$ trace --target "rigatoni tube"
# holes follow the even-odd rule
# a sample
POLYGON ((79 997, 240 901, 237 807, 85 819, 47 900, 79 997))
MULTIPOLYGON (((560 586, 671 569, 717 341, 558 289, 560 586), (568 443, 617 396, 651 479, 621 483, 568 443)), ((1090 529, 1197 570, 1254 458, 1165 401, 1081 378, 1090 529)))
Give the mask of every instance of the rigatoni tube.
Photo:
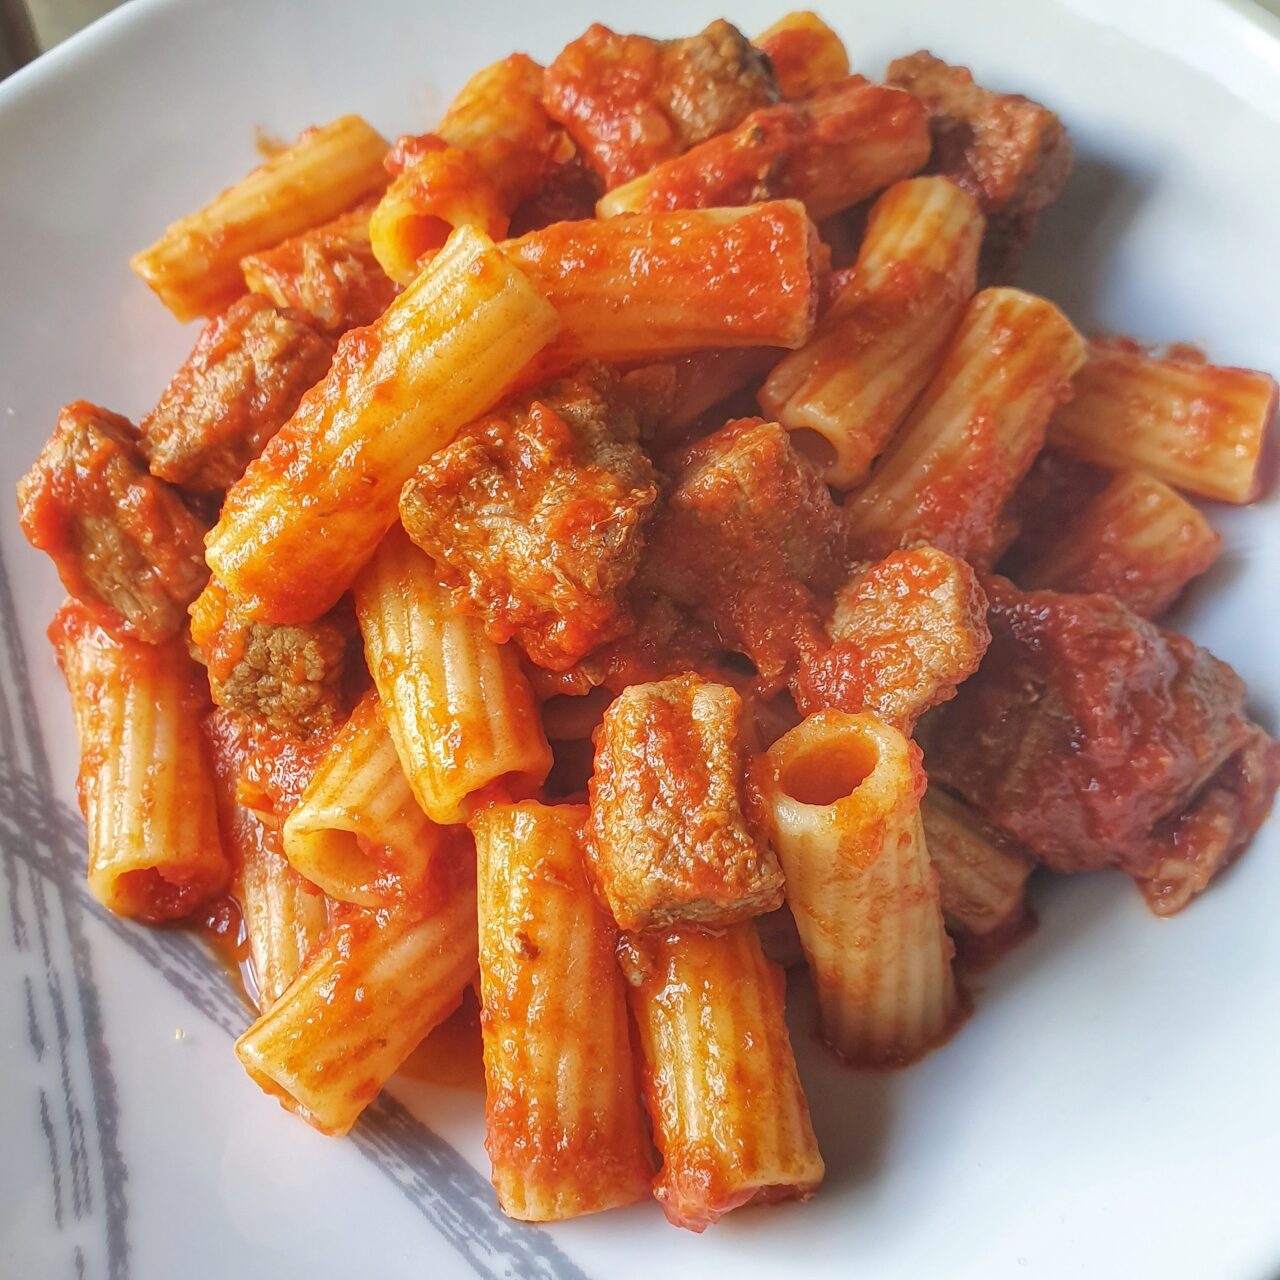
POLYGON ((181 321, 214 314, 246 290, 239 260, 333 218, 363 198, 382 190, 389 180, 382 164, 388 143, 359 116, 348 115, 303 133, 295 143, 272 157, 205 206, 171 225, 155 244, 135 255, 130 265, 181 321))
POLYGON ((838 35, 813 11, 803 10, 788 13, 751 41, 768 56, 780 91, 784 98, 802 97, 823 86, 837 82, 849 75, 850 64, 846 50, 838 35))
POLYGON ((972 808, 939 788, 932 787, 922 801, 921 812, 930 858, 938 876, 941 907, 949 930, 965 944, 965 959, 991 959, 1023 936, 1035 922, 1026 903, 1026 885, 1035 864, 1017 845, 988 826, 972 808))
POLYGON ((501 781, 509 794, 526 794, 544 780, 551 767, 551 751, 542 728, 534 696, 513 648, 497 645, 486 636, 482 619, 453 611, 449 589, 441 584, 434 563, 396 525, 355 584, 356 605, 368 664, 382 701, 382 711, 408 781, 422 810, 437 823, 465 821, 485 789, 501 781))
POLYGON ((394 743, 380 713, 379 698, 371 691, 357 705, 346 725, 337 733, 283 827, 284 850, 293 866, 333 899, 368 907, 388 904, 419 892, 429 860, 440 844, 443 833, 421 810, 406 779, 394 743))
POLYGON ((1155 617, 1168 608, 1192 579, 1207 570, 1218 557, 1223 541, 1202 513, 1160 480, 1133 470, 1113 475, 1106 488, 1086 502, 1078 517, 1050 544, 1011 574, 1022 588, 1079 594, 1106 593, 1142 616, 1155 617))
POLYGON ((326 929, 329 899, 292 867, 284 854, 280 833, 248 809, 238 809, 231 834, 237 845, 237 864, 231 890, 239 904, 248 944, 260 1013, 269 1010, 292 983, 313 947, 319 943, 326 929))
POLYGON ((422 257, 440 250, 453 230, 462 225, 474 227, 497 239, 507 232, 509 219, 500 194, 472 155, 466 151, 443 145, 424 151, 418 159, 396 176, 372 213, 369 224, 371 247, 378 262, 389 278, 407 286, 419 272, 422 257))
POLYGON ((810 1197, 825 1174, 784 1019, 784 972, 764 956, 754 924, 748 921, 711 933, 688 926, 625 935, 619 952, 644 1060, 643 1078, 654 1138, 663 1160, 653 1191, 671 1223, 699 1232, 732 1210, 751 1203, 810 1197))
POLYGON ((487 1140, 499 1203, 506 1214, 527 1221, 553 1221, 629 1204, 648 1195, 653 1165, 631 1052, 624 983, 615 958, 617 929, 594 899, 583 864, 582 831, 586 806, 551 806, 530 802, 482 809, 472 820, 478 863, 482 1022, 487 1089, 487 1140))
POLYGON ((95 898, 114 913, 153 922, 179 918, 226 885, 230 869, 220 841, 213 777, 204 741, 190 730, 208 708, 207 685, 181 639, 154 645, 134 639, 116 639, 99 626, 82 603, 67 599, 48 628, 70 694, 80 749, 79 798, 88 826, 88 885, 95 898))
POLYGON ((220 519, 207 540, 207 560, 229 591, 245 604, 255 621, 310 622, 328 610, 345 591, 395 519, 400 488, 421 462, 450 441, 460 426, 495 403, 518 372, 560 328, 554 310, 522 274, 480 232, 461 227, 417 279, 372 326, 345 334, 327 378, 305 396, 297 411, 228 493, 220 519))
POLYGON ((930 157, 929 117, 920 101, 906 92, 852 76, 817 89, 810 97, 765 107, 753 112, 734 129, 715 136, 608 193, 596 205, 602 219, 632 212, 748 205, 763 199, 799 199, 814 219, 823 219, 918 171, 930 157))
POLYGON ((874 205, 855 270, 811 342, 777 363, 758 395, 762 410, 793 433, 793 443, 812 456, 829 484, 846 490, 860 483, 936 370, 974 287, 984 220, 973 198, 943 177, 925 177, 894 184, 874 205))
POLYGON ((860 555, 874 559, 921 540, 960 558, 981 560, 990 552, 1001 509, 1044 443, 1046 424, 1054 408, 1069 395, 1070 380, 1084 359, 1084 343, 1064 316, 1047 301, 1010 288, 982 290, 969 304, 938 370, 862 489, 851 496, 848 505, 852 548, 860 555))
POLYGON ((242 803, 241 781, 250 750, 247 723, 240 715, 218 709, 205 718, 202 728, 211 753, 220 825, 224 846, 232 868, 230 890, 239 906, 249 950, 253 992, 260 1013, 270 1008, 293 980, 312 947, 319 942, 327 925, 328 898, 294 869, 284 855, 280 831, 275 821, 268 821, 242 803))
POLYGON ((810 717, 781 738, 756 762, 755 773, 786 879, 787 895, 816 985, 824 1037, 841 1056, 856 1065, 895 1066, 915 1060, 949 1033, 963 1009, 951 972, 952 945, 944 929, 937 878, 929 859, 919 811, 924 782, 918 749, 900 733, 868 715, 826 711, 810 717))
POLYGON ((779 201, 750 207, 642 215, 618 220, 562 222, 503 244, 504 252, 553 304, 563 324, 563 335, 538 359, 538 369, 560 370, 587 358, 614 361, 656 358, 707 348, 774 346, 792 348, 802 345, 810 335, 817 309, 817 235, 802 206, 794 201, 779 201))
POLYGON ((264 1016, 260 1017, 236 1043, 236 1052, 254 1082, 321 1131, 339 1136, 347 1132, 416 1045, 455 1008, 477 971, 476 902, 472 853, 468 840, 433 860, 429 887, 417 899, 372 912, 345 904, 337 909, 324 943, 313 951, 297 978, 264 1016))
POLYGON ((1214 366, 1199 360, 1152 357, 1131 342, 1094 340, 1088 344, 1088 360, 1073 381, 1074 396, 1053 416, 1049 431, 1052 444, 1107 467, 1140 469, 1180 489, 1227 502, 1248 503, 1259 495, 1264 441, 1277 406, 1277 383, 1270 375, 1245 369, 1214 366))

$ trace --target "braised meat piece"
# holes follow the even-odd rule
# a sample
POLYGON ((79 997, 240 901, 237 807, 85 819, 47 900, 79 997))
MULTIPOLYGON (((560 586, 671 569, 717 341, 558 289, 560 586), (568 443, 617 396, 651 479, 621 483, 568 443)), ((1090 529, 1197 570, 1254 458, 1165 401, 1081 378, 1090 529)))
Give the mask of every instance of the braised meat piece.
POLYGON ((221 584, 213 578, 191 608, 191 632, 194 649, 207 668, 213 699, 218 706, 245 714, 299 739, 341 725, 349 708, 345 685, 347 653, 356 631, 352 622, 336 614, 309 624, 281 625, 250 621, 221 584))
POLYGON ((86 402, 75 402, 61 410, 55 431, 18 487, 21 526, 31 544, 51 555, 66 590, 92 609, 95 620, 106 629, 158 644, 178 633, 186 622, 186 607, 200 591, 208 575, 203 553, 204 524, 169 485, 149 474, 139 446, 137 430, 127 419, 86 402))
POLYGON ((741 736, 742 699, 731 688, 686 675, 657 683, 630 685, 609 707, 596 737, 595 767, 590 786, 589 856, 597 884, 620 927, 632 929, 683 922, 723 927, 782 905, 782 873, 772 850, 749 825, 742 808, 744 752, 741 736))
POLYGON ((1240 856, 1269 814, 1280 782, 1280 744, 1254 724, 1244 746, 1211 777, 1184 811, 1156 825, 1143 852, 1144 868, 1134 876, 1152 912, 1165 917, 1183 909, 1211 880, 1240 856))
POLYGON ((927 545, 895 553, 856 574, 838 595, 829 631, 834 643, 823 653, 804 655, 793 688, 798 707, 806 714, 830 707, 853 713, 867 711, 910 734, 918 717, 930 708, 955 696, 955 689, 978 668, 991 637, 986 621, 987 600, 972 569, 964 562, 927 545))
POLYGON ((543 102, 551 117, 561 123, 610 188, 635 177, 656 165, 741 122, 750 112, 779 98, 769 61, 733 25, 717 19, 695 37, 661 42, 644 36, 619 34, 598 23, 564 48, 546 71, 543 102))
POLYGON ((141 425, 142 443, 154 475, 197 491, 224 490, 236 481, 269 440, 292 415, 305 392, 326 375, 333 352, 332 345, 295 312, 280 311, 264 296, 248 293, 205 326, 190 354, 141 425))
POLYGON ((815 467, 792 447, 788 434, 779 424, 740 418, 691 447, 677 461, 676 484, 654 525, 639 575, 642 585, 700 612, 713 623, 728 646, 741 649, 755 665, 765 685, 785 679, 802 650, 825 646, 815 594, 830 592, 845 575, 847 563, 841 517, 815 467))
POLYGON ((371 247, 369 220, 373 205, 370 201, 331 221, 293 237, 270 249, 242 259, 246 282, 254 292, 265 295, 279 308, 292 308, 315 327, 336 336, 350 328, 371 324, 392 301, 398 288, 378 264, 371 247))
POLYGON ((488 633, 499 643, 514 635, 534 662, 554 670, 564 670, 593 648, 624 633, 631 625, 623 594, 639 559, 644 526, 657 495, 653 470, 637 442, 637 425, 610 372, 602 366, 588 366, 537 393, 511 402, 475 422, 425 464, 401 494, 401 519, 410 537, 437 561, 462 598, 485 620, 488 633))
POLYGON ((992 642, 979 671, 961 687, 955 700, 923 721, 920 735, 931 779, 951 789, 1054 869, 1069 872, 1118 865, 1137 874, 1149 868, 1148 837, 1156 823, 1180 812, 1202 784, 1249 739, 1250 727, 1243 714, 1244 685, 1232 669, 1185 637, 1162 631, 1105 595, 1073 596, 1044 591, 1022 593, 1004 578, 985 579, 992 642))
POLYGON ((1008 277, 1035 228, 1039 213, 1059 196, 1072 167, 1072 146, 1067 130, 1054 112, 1020 95, 994 93, 977 84, 967 68, 947 64, 924 50, 891 62, 886 81, 919 97, 930 113, 934 155, 929 168, 952 179, 976 197, 989 221, 980 276, 987 281, 1008 277))

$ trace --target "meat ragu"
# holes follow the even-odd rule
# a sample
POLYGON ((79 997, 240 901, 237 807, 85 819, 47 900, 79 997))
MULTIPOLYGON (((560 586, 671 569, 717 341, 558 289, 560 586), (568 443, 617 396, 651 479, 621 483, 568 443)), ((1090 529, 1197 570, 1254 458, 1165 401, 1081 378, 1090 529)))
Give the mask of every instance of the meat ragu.
POLYGON ((1183 636, 1162 631, 1107 597, 1019 591, 1004 579, 986 579, 992 642, 983 664, 950 705, 936 711, 921 729, 930 777, 955 792, 1054 870, 1073 872, 1116 866, 1143 877, 1154 862, 1149 841, 1157 824, 1181 813, 1204 784, 1256 734, 1244 713, 1244 685, 1232 669, 1183 636))
POLYGON ((21 524, 30 543, 51 555, 67 592, 88 606, 103 626, 156 644, 182 631, 186 607, 199 592, 209 574, 201 552, 205 527, 172 487, 147 472, 137 430, 127 419, 83 401, 63 408, 56 429, 18 488, 21 524))
POLYGON ((987 599, 968 563, 925 546, 893 554, 875 565, 862 567, 838 594, 830 627, 831 645, 823 651, 805 653, 791 687, 798 707, 805 714, 832 707, 853 713, 866 710, 909 733, 924 711, 955 696, 955 690, 977 669, 991 637, 986 621, 987 599))
POLYGON ((672 1223, 698 1232, 747 1205, 813 1196, 825 1172, 788 1028, 781 961, 808 970, 822 1042, 847 1064, 901 1068, 954 1036, 973 1008, 963 979, 1029 934, 1029 877, 1115 868, 1133 877, 1154 914, 1178 912, 1244 851, 1280 786, 1280 746, 1248 716, 1243 681, 1211 653, 1150 621, 1212 564, 1222 541, 1186 493, 1244 504, 1259 495, 1277 387, 1269 375, 1081 335, 1052 300, 983 282, 1007 272, 1071 171, 1071 139, 1053 111, 922 52, 869 79, 818 15, 802 11, 750 39, 723 20, 675 41, 590 26, 545 67, 519 52, 476 71, 438 119, 402 121, 394 144, 353 114, 309 130, 135 257, 135 270, 177 317, 207 323, 143 425, 83 401, 68 405, 19 490, 22 527, 71 593, 50 631, 76 716, 90 890, 107 909, 137 918, 241 920, 258 1013, 235 1052, 256 1084, 324 1133, 345 1134, 425 1038, 478 990, 486 1081, 486 1140, 499 1206, 514 1219, 544 1223, 654 1198, 672 1223))
POLYGON ((718 19, 696 37, 660 42, 643 36, 618 34, 597 23, 560 53, 548 68, 543 100, 550 115, 563 125, 609 188, 617 185, 735 125, 754 109, 777 99, 778 91, 767 59, 728 23, 718 19))
POLYGON ((292 416, 305 392, 325 375, 333 354, 333 345, 308 324, 301 313, 279 310, 258 293, 241 297, 203 329, 192 352, 166 388, 155 408, 141 422, 141 442, 155 476, 197 492, 223 491, 239 477, 279 427, 292 416))
POLYGON ((337 729, 349 709, 347 656, 354 640, 355 624, 339 612, 310 624, 280 625, 252 621, 214 578, 191 606, 191 645, 206 668, 213 700, 218 706, 250 716, 294 737, 306 738, 318 731, 337 729))
POLYGON ((977 197, 990 222, 980 275, 985 282, 1001 282, 1014 274, 1023 249, 1033 234, 1041 211, 1057 199, 1071 171, 1073 152, 1069 134, 1056 113, 1021 95, 992 92, 977 84, 968 68, 950 65, 924 50, 890 63, 887 81, 916 95, 930 111, 933 140, 932 171, 947 175, 977 197))
POLYGON ((767 685, 783 682, 802 652, 821 643, 819 593, 829 593, 844 573, 843 528, 839 513, 813 465, 792 447, 782 427, 753 418, 732 422, 689 449, 678 461, 674 487, 651 532, 649 549, 640 572, 642 583, 706 616, 729 646, 746 653, 767 685))
POLYGON ((638 426, 610 371, 602 366, 586 365, 576 373, 473 423, 427 463, 401 493, 401 518, 410 537, 441 564, 464 604, 484 618, 489 635, 500 643, 514 636, 534 663, 560 670, 631 627, 623 593, 634 571, 657 490, 651 465, 637 442, 638 426))

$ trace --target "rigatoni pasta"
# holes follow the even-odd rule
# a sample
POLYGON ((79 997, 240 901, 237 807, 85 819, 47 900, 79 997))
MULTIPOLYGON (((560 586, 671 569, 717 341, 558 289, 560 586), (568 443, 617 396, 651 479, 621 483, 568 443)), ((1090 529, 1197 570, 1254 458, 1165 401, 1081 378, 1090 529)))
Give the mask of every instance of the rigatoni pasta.
POLYGON ((552 759, 530 688, 512 649, 489 641, 479 618, 453 612, 449 590, 441 584, 435 564, 396 527, 386 538, 356 584, 355 595, 368 663, 381 697, 384 714, 408 781, 422 810, 437 823, 462 822, 496 783, 516 792, 530 792, 547 776, 552 759))
POLYGON ((680 354, 703 347, 800 347, 810 334, 818 305, 814 278, 816 245, 812 226, 799 203, 784 200, 740 209, 711 209, 643 215, 605 222, 558 223, 502 245, 505 253, 554 305, 564 332, 539 363, 539 372, 549 373, 586 359, 630 361, 680 354))
POLYGON ((388 183, 382 162, 388 145, 360 116, 346 115, 322 127, 305 131, 294 143, 265 162, 202 209, 172 224, 157 242, 134 257, 130 265, 181 321, 214 314, 246 289, 239 260, 331 219, 388 183))
POLYGON ((393 907, 370 911, 348 905, 339 908, 322 945, 313 950, 293 984, 236 1042, 236 1052, 254 1082, 324 1133, 345 1134, 416 1045, 457 1006, 477 969, 476 906, 473 854, 467 843, 461 843, 433 861, 431 881, 425 893, 393 907))
POLYGON ((329 899, 292 867, 285 856, 278 823, 248 805, 249 796, 242 789, 244 767, 250 753, 250 737, 242 720, 224 711, 214 711, 202 725, 212 758, 220 829, 231 870, 230 893, 239 909, 251 973, 247 991, 261 1014, 267 1011, 291 984, 311 950, 321 940, 327 927, 329 899))
POLYGON ((1215 366, 1201 360, 1152 357, 1132 342, 1098 340, 1088 343, 1088 359, 1073 381, 1073 396, 1055 414, 1049 427, 1052 443, 1102 465, 1142 470, 1179 489, 1228 502, 1248 503, 1258 495, 1263 441, 1277 407, 1276 379, 1256 371, 1215 366))
POLYGON ((813 715, 774 744, 758 763, 758 781, 787 883, 787 894, 817 989, 823 1036, 848 1062, 869 1066, 896 1066, 919 1057, 953 1030, 964 1008, 951 971, 952 944, 944 929, 936 874, 930 862, 920 815, 920 798, 924 783, 918 752, 902 734, 869 716, 827 711, 813 715))
POLYGON ((927 792, 921 803, 921 816, 930 858, 938 877, 940 903, 949 931, 965 945, 965 958, 989 960, 1020 938, 1035 922, 1026 902, 1026 885, 1034 866, 1033 860, 981 820, 973 810, 937 786, 927 792))
POLYGON ((394 521, 400 487, 424 458, 447 442, 464 422, 492 405, 521 369, 560 328, 554 311, 519 271, 478 232, 462 227, 412 286, 370 328, 353 331, 342 340, 328 377, 305 397, 297 411, 228 493, 219 520, 207 539, 207 559, 221 581, 263 621, 304 623, 320 616, 338 600, 394 521))
POLYGON ((294 868, 333 899, 371 908, 420 893, 429 861, 439 847, 444 833, 418 806, 385 723, 376 694, 370 693, 357 705, 346 725, 337 733, 298 802, 283 824, 283 850, 294 868))
POLYGON ((847 52, 838 35, 814 11, 802 10, 786 14, 754 39, 752 43, 769 57, 781 94, 787 98, 802 97, 826 85, 835 83, 849 75, 850 66, 847 52))
POLYGON ((79 601, 69 600, 58 610, 49 632, 70 693, 81 754, 78 791, 88 827, 90 892, 107 908, 119 914, 155 922, 180 917, 226 884, 230 870, 220 840, 212 772, 203 744, 189 732, 209 705, 198 669, 179 639, 156 644, 110 636, 79 601))
POLYGON ((747 921, 710 934, 689 926, 625 935, 620 953, 644 1061, 644 1089, 662 1166, 655 1183, 655 1195, 672 1223, 699 1232, 729 1212, 754 1202, 768 1202, 812 1196, 825 1174, 783 1016, 783 971, 765 958, 753 923, 747 921))
POLYGON ((259 1012, 269 1011, 292 984, 315 946, 321 944, 327 930, 330 901, 313 883, 302 876, 285 857, 280 833, 250 810, 239 809, 228 837, 236 842, 238 859, 230 888, 239 905, 252 964, 259 1012))
POLYGON ((462 226, 472 226, 496 240, 506 233, 509 219, 499 193, 470 152, 440 144, 425 150, 416 160, 396 176, 371 215, 369 227, 372 252, 388 277, 403 285, 410 284, 419 272, 421 260, 441 250, 452 230, 462 226))
POLYGON ((1181 593, 1190 581, 1213 566, 1223 541, 1202 513, 1162 481, 1139 472, 1129 471, 1114 474, 1101 492, 1087 501, 1052 542, 1023 558, 1015 541, 1012 554, 1017 566, 1012 572, 1020 584, 1030 589, 1047 589, 1084 594, 1104 591, 1145 617, 1159 616, 1181 593))
POLYGON ((597 204, 598 215, 609 218, 628 213, 741 205, 762 199, 793 199, 802 202, 813 219, 825 218, 918 171, 930 156, 928 117, 918 100, 909 94, 853 76, 818 88, 810 97, 753 111, 735 130, 714 137, 608 193, 597 204))
POLYGON ((898 183, 882 195, 871 212, 855 269, 810 344, 782 358, 767 378, 758 397, 762 410, 793 432, 793 441, 817 463, 828 483, 843 490, 857 486, 934 373, 974 286, 984 221, 973 198, 945 179, 931 176, 898 183))
POLYGON ((1085 358, 1083 342, 1062 313, 1042 299, 1013 289, 984 289, 970 302, 938 370, 865 485, 852 496, 848 507, 852 545, 860 555, 875 557, 920 540, 960 557, 980 560, 989 552, 1000 510, 1041 449, 1050 413, 1069 393, 1070 380, 1085 358))
POLYGON ((401 139, 395 146, 393 166, 397 171, 370 222, 373 250, 388 276, 406 285, 414 278, 424 257, 440 249, 453 227, 474 225, 496 239, 504 235, 517 204, 536 192, 541 175, 558 149, 567 145, 542 106, 543 69, 528 56, 517 54, 477 72, 456 96, 433 134, 401 139))
POLYGON ((648 1195, 652 1170, 649 1144, 633 1066, 623 978, 616 961, 617 929, 595 900, 585 871, 583 839, 586 806, 526 803, 485 808, 472 819, 478 859, 480 958, 485 1065, 488 1090, 486 1143, 500 1205, 510 1216, 527 1221, 553 1221, 631 1203, 648 1195))

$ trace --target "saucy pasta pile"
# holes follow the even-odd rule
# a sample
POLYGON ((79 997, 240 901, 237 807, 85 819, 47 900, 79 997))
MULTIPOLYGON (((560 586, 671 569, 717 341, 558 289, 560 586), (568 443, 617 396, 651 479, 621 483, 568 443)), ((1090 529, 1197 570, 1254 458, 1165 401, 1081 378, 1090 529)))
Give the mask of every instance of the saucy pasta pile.
POLYGON ((726 21, 666 42, 592 26, 545 67, 518 53, 474 75, 432 131, 389 142, 355 115, 309 130, 135 257, 133 267, 180 321, 205 320, 189 357, 139 424, 86 401, 68 405, 18 493, 26 536, 52 557, 69 595, 49 629, 76 713, 92 892, 110 910, 152 923, 237 907, 257 1011, 235 1052, 260 1087, 326 1133, 344 1134, 425 1037, 478 991, 493 1179, 502 1209, 521 1220, 556 1220, 656 1197, 671 1222, 697 1231, 747 1203, 809 1197, 824 1171, 784 1017, 783 965, 809 969, 827 1045, 853 1066, 899 1067, 944 1041, 969 1011, 962 977, 1027 934, 1029 875, 1119 868, 1162 916, 1178 911, 1239 855, 1265 817, 1280 778, 1278 745, 1246 715, 1243 683, 1225 663, 1154 621, 1217 556, 1221 539, 1186 495, 1250 502, 1277 387, 1265 374, 1210 365, 1198 352, 1081 336, 1053 303, 1010 286, 1021 251, 1071 172, 1070 137, 1053 112, 922 52, 892 62, 882 83, 853 74, 837 34, 806 11, 749 40, 726 21))

